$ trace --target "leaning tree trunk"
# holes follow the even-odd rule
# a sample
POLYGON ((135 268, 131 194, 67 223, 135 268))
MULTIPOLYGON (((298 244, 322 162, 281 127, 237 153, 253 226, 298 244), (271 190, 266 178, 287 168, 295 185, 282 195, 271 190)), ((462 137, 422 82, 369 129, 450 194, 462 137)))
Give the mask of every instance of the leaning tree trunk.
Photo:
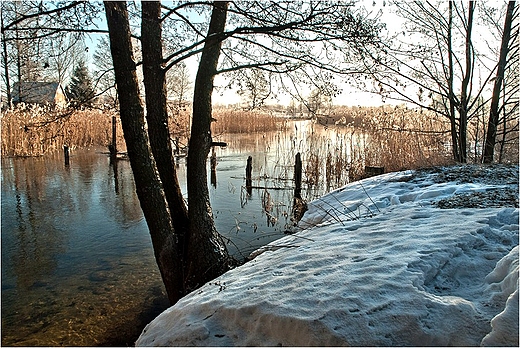
POLYGON ((488 126, 485 143, 483 159, 483 163, 492 163, 494 158, 494 149, 496 141, 496 137, 499 120, 499 109, 498 107, 500 95, 500 91, 504 77, 505 67, 507 63, 507 55, 509 51, 509 44, 511 32, 513 12, 515 5, 515 1, 510 1, 508 4, 501 44, 498 67, 492 95, 490 110, 490 115, 488 121, 488 126))
POLYGON ((127 10, 125 2, 104 2, 109 32, 110 45, 120 106, 120 116, 129 158, 131 165, 135 182, 137 194, 150 232, 156 260, 171 303, 174 303, 184 295, 182 271, 182 262, 178 239, 175 233, 161 182, 157 174, 156 164, 153 158, 145 125, 144 111, 140 96, 136 71, 136 65, 134 61, 127 10))
POLYGON ((189 289, 193 289, 222 274, 225 270, 228 257, 226 248, 214 225, 213 217, 210 203, 207 179, 207 159, 212 141, 211 128, 213 81, 217 71, 217 65, 220 53, 222 38, 219 34, 223 33, 226 21, 228 2, 215 2, 213 9, 207 36, 199 64, 194 87, 193 116, 187 164, 187 180, 190 229, 190 236, 188 243, 187 257, 188 261, 187 285, 189 289))
POLYGON ((168 123, 167 102, 167 93, 165 77, 165 71, 162 67, 163 62, 162 47, 161 6, 159 1, 146 1, 141 3, 142 11, 142 38, 143 72, 146 100, 146 115, 150 144, 170 210, 174 228, 183 241, 188 229, 188 215, 177 176, 170 138, 168 123))

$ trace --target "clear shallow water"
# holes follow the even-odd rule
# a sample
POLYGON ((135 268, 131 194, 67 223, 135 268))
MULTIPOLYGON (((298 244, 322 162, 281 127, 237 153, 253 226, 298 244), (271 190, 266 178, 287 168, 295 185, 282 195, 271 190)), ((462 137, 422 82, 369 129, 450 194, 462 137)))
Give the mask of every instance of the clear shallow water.
POLYGON ((80 150, 72 154, 70 167, 65 168, 59 155, 36 158, 2 160, 1 240, 2 244, 2 345, 69 345, 124 344, 125 339, 135 334, 129 323, 140 321, 140 317, 153 316, 153 312, 166 305, 159 273, 156 268, 150 241, 139 207, 128 162, 120 161, 118 168, 119 194, 115 193, 113 171, 106 156, 95 151, 80 150))
MULTIPOLYGON (((129 162, 124 160, 118 162, 116 177, 107 156, 98 149, 72 151, 69 166, 65 168, 61 153, 38 158, 2 159, 1 209, 2 287, 2 345, 39 346, 74 345, 132 345, 144 326, 169 305, 155 261, 148 231, 139 206, 129 162)), ((293 165, 295 152, 303 150, 309 138, 301 126, 284 133, 222 136, 215 140, 228 142, 228 147, 215 149, 217 159, 216 182, 210 185, 210 194, 217 230, 229 240, 229 252, 240 259, 257 248, 281 237, 290 226, 293 194, 293 165), (254 189, 249 196, 245 190, 245 167, 248 155, 253 157, 253 185, 270 189, 254 189)), ((185 162, 180 158, 178 169, 181 186, 185 187, 185 162)), ((324 193, 322 189, 304 189, 304 197, 311 199, 324 193)), ((208 160, 208 182, 210 170, 208 160)))

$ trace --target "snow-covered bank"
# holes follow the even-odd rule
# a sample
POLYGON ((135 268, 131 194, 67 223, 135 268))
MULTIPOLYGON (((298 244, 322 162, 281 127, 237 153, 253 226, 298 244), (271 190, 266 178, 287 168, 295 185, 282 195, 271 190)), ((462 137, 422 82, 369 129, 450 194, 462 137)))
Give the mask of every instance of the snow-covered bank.
POLYGON ((507 345, 518 346, 518 207, 518 186, 518 167, 487 167, 467 166, 426 171, 415 174, 410 172, 392 173, 353 183, 309 204, 309 208, 299 226, 302 231, 271 243, 250 262, 225 274, 185 297, 158 317, 146 327, 136 345, 180 346, 201 345, 207 346, 284 345, 297 346, 320 345, 388 346, 423 345, 447 346, 507 345))

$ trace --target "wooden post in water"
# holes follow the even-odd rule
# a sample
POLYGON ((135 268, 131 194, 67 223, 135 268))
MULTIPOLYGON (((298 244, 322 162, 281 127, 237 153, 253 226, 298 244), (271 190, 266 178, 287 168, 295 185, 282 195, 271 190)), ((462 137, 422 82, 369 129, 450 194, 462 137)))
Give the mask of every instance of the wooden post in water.
POLYGON ((114 163, 117 159, 117 123, 116 116, 112 116, 112 142, 110 147, 109 145, 110 150, 111 162, 114 163))
MULTIPOLYGON (((217 185, 216 173, 217 159, 215 150, 215 146, 226 147, 228 143, 222 142, 211 142, 212 151, 211 160, 211 182, 212 184, 216 189, 217 185)), ((177 144, 178 144, 178 136, 176 139, 177 144)), ((177 146, 178 149, 178 145, 175 146, 177 146)))
POLYGON ((69 147, 66 145, 63 146, 64 152, 64 156, 65 166, 69 166, 69 147))
POLYGON ((116 116, 112 116, 112 145, 115 153, 117 154, 117 123, 116 116))
POLYGON ((111 155, 111 164, 113 169, 114 181, 114 185, 115 193, 118 194, 119 194, 119 189, 118 170, 118 163, 116 159, 111 155))
POLYGON ((294 194, 295 198, 297 198, 301 199, 301 191, 302 171, 302 167, 301 154, 298 152, 295 157, 294 177, 295 185, 295 189, 294 194))
POLYGON ((174 142, 175 149, 174 150, 174 154, 176 155, 180 155, 179 141, 179 137, 177 137, 179 136, 175 137, 174 142))
POLYGON ((295 226, 299 220, 300 221, 304 214, 308 210, 306 202, 302 199, 301 194, 302 169, 301 154, 298 152, 295 157, 294 177, 295 185, 293 204, 292 212, 294 224, 295 226))
POLYGON ((249 195, 253 194, 252 193, 252 156, 249 156, 247 160, 246 171, 246 190, 249 195))
POLYGON ((217 164, 217 160, 216 153, 214 147, 212 147, 212 154, 210 159, 211 167, 211 183, 215 188, 217 187, 216 168, 217 164))

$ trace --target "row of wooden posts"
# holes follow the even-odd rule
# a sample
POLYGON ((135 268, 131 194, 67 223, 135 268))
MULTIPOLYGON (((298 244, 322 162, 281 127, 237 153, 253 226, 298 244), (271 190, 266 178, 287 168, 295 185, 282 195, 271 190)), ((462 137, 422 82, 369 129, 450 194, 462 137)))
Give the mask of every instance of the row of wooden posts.
MULTIPOLYGON (((296 198, 301 199, 302 181, 302 165, 301 154, 298 152, 295 157, 294 172, 294 183, 295 181, 294 196, 296 198)), ((251 190, 254 188, 264 188, 262 187, 256 187, 252 185, 252 158, 250 155, 247 160, 246 171, 246 187, 248 194, 251 194, 251 190)), ((364 177, 369 177, 384 174, 384 167, 365 166, 365 173, 364 177)), ((215 162, 216 164, 216 157, 215 162)))
MULTIPOLYGON (((301 156, 298 152, 295 157, 294 174, 294 180, 295 184, 293 201, 292 212, 292 218, 296 222, 300 220, 307 209, 307 205, 305 201, 301 198, 302 169, 302 165, 301 156)), ((252 181, 252 156, 248 156, 246 167, 246 191, 249 196, 252 194, 252 189, 274 189, 272 190, 281 189, 285 188, 271 187, 265 187, 253 186, 252 181)))
MULTIPOLYGON (((292 212, 295 221, 299 221, 307 209, 307 203, 301 198, 302 182, 302 165, 301 154, 298 152, 295 157, 294 172, 294 195, 292 212)), ((115 188, 116 193, 118 193, 117 155, 115 117, 113 117, 113 126, 112 130, 113 139, 112 143, 109 147, 110 153, 111 164, 114 170, 115 188)), ((246 167, 246 192, 251 197, 253 188, 258 189, 283 189, 285 188, 271 187, 263 187, 253 186, 252 179, 252 156, 248 156, 246 167)), ((214 150, 214 146, 225 146, 228 144, 219 142, 220 143, 212 143, 212 154, 210 159, 211 167, 211 182, 216 188, 216 169, 217 161, 216 154, 214 150)), ((377 175, 384 173, 384 167, 367 167, 365 169, 365 177, 377 175)), ((69 167, 69 146, 64 145, 64 150, 65 166, 69 167)))
MULTIPOLYGON (((301 193, 302 171, 302 165, 301 156, 299 152, 298 152, 295 157, 294 175, 295 187, 294 193, 294 197, 301 199, 301 193)), ((258 187, 252 185, 252 156, 249 156, 247 160, 246 169, 246 191, 250 196, 253 188, 261 189, 266 187, 258 187)), ((277 189, 276 187, 271 189, 277 189)))
MULTIPOLYGON (((110 145, 109 146, 109 150, 111 158, 111 164, 113 161, 114 163, 117 156, 117 123, 116 116, 112 116, 112 141, 110 145)), ((68 145, 64 145, 63 147, 64 153, 64 158, 65 166, 69 166, 70 162, 70 149, 68 145)))

